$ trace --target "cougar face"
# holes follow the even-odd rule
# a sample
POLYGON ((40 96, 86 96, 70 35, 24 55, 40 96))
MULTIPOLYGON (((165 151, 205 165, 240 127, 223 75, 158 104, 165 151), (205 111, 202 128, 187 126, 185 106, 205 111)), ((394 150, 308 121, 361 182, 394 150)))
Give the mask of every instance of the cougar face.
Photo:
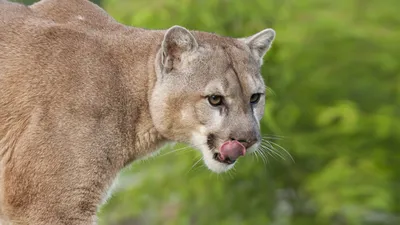
POLYGON ((217 36, 213 34, 196 32, 191 33, 184 28, 176 26, 168 30, 164 37, 163 43, 156 60, 156 67, 157 79, 150 102, 151 115, 156 127, 161 134, 168 139, 189 144, 202 152, 204 161, 208 168, 215 172, 223 172, 233 167, 238 157, 254 151, 258 146, 261 140, 259 123, 264 113, 265 101, 265 85, 260 72, 262 58, 270 46, 275 36, 275 32, 269 28, 248 38, 235 39, 217 36))

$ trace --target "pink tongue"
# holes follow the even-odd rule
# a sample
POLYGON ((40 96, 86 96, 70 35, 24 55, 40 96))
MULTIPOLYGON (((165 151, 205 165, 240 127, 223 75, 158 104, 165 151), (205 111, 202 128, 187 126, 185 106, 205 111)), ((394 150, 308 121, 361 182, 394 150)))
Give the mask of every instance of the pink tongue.
POLYGON ((233 141, 228 141, 224 142, 220 148, 220 155, 223 161, 224 160, 229 159, 229 160, 234 161, 239 157, 245 155, 246 151, 246 148, 239 142, 235 140, 233 141))

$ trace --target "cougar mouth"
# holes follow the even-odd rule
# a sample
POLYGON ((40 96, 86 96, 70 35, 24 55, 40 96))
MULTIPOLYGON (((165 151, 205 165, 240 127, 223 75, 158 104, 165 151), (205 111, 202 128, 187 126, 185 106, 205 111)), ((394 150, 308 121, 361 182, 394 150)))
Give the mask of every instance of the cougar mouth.
MULTIPOLYGON (((245 146, 238 141, 236 140, 229 140, 222 143, 222 145, 218 148, 218 152, 213 153, 213 159, 220 163, 227 164, 227 165, 234 164, 240 156, 244 156, 246 154, 246 150, 245 146)), ((209 148, 212 149, 216 149, 213 147, 215 144, 215 136, 211 134, 211 135, 208 136, 207 143, 209 148)))
POLYGON ((243 144, 238 141, 233 139, 225 140, 221 140, 214 134, 209 134, 206 136, 194 136, 193 143, 196 144, 196 140, 201 140, 203 137, 202 143, 197 148, 202 152, 203 160, 208 169, 214 172, 219 173, 225 172, 233 168, 239 157, 246 154, 247 150, 243 144))

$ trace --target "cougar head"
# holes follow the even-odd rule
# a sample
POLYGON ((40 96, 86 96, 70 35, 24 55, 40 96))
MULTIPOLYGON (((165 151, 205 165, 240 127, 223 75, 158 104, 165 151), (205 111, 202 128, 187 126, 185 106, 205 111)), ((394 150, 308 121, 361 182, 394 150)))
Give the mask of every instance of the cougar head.
POLYGON ((181 26, 173 26, 166 32, 156 59, 155 64, 157 79, 150 101, 151 115, 156 129, 165 137, 173 141, 186 143, 201 151, 205 163, 209 169, 217 173, 226 171, 232 168, 238 157, 255 151, 261 142, 260 128, 260 121, 264 113, 266 88, 260 72, 263 57, 270 47, 275 35, 275 31, 271 29, 266 29, 252 36, 244 38, 238 38, 222 37, 214 34, 203 32, 191 32, 181 26))

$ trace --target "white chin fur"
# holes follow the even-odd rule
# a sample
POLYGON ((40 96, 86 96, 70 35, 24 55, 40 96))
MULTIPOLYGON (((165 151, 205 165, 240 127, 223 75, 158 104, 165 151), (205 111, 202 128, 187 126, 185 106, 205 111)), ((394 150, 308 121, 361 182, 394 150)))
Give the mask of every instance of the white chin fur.
POLYGON ((203 160, 206 166, 212 171, 216 173, 220 173, 225 172, 229 170, 234 167, 234 164, 230 164, 230 165, 219 162, 213 158, 213 153, 207 148, 200 148, 201 151, 203 155, 203 160))

